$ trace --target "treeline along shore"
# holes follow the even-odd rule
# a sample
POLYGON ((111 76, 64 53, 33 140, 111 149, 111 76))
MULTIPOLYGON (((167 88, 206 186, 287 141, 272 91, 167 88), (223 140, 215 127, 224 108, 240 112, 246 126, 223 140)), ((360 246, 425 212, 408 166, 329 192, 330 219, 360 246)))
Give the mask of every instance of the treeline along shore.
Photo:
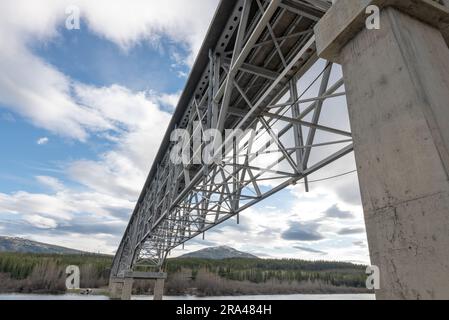
MULTIPOLYGON (((166 295, 179 295, 192 294, 200 296, 243 295, 272 294, 302 294, 363 293, 369 292, 365 289, 365 266, 346 263, 320 261, 314 262, 299 260, 286 260, 246 259, 239 258, 218 260, 187 258, 180 259, 168 259, 166 268, 168 275, 165 290, 166 295)), ((62 294, 66 292, 65 283, 65 268, 70 265, 76 265, 81 268, 81 288, 106 289, 109 281, 109 271, 112 261, 112 256, 96 255, 56 255, 40 254, 0 253, 0 293, 19 293, 62 294)), ((151 294, 153 284, 149 281, 136 281, 134 288, 134 294, 151 294)))

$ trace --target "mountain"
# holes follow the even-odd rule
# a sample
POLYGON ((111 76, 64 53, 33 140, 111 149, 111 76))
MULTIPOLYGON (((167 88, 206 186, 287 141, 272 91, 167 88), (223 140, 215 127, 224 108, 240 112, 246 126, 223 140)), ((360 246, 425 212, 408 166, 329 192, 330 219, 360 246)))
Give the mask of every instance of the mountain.
POLYGON ((25 253, 48 254, 86 254, 85 252, 58 246, 47 244, 37 242, 20 238, 2 237, 0 235, 0 252, 8 252, 25 253))
POLYGON ((217 247, 207 248, 180 256, 179 258, 191 258, 208 259, 217 260, 233 258, 239 258, 258 259, 258 257, 254 255, 236 250, 236 249, 226 246, 221 246, 217 247))

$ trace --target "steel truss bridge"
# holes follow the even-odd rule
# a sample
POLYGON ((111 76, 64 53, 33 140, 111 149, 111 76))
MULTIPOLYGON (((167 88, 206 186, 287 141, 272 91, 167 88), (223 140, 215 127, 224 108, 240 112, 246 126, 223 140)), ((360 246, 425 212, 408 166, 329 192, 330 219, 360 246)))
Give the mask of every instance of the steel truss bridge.
MULTIPOLYGON (((317 58, 313 28, 331 5, 331 0, 222 0, 218 8, 161 146, 113 262, 112 277, 122 277, 127 272, 143 267, 161 271, 165 260, 170 251, 232 217, 238 217, 241 212, 287 187, 300 182, 308 189, 308 176, 318 171, 353 151, 351 132, 322 121, 327 108, 346 107, 343 79, 332 64, 317 58), (224 134, 226 129, 241 129, 239 137, 232 136, 224 139, 223 147, 228 151, 221 160, 210 165, 189 163, 176 164, 169 158, 175 143, 170 139, 175 129, 187 129, 191 135, 211 129, 217 129, 224 134)), ((195 149, 189 140, 192 158, 200 152, 207 142, 195 149)))

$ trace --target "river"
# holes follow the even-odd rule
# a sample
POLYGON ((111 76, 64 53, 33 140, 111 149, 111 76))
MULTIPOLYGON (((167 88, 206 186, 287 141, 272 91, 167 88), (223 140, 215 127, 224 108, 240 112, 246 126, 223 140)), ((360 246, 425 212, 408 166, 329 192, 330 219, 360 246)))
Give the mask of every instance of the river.
MULTIPOLYGON (((186 296, 168 296, 163 298, 166 300, 375 300, 375 296, 371 294, 347 294, 317 295, 296 294, 292 295, 268 295, 246 296, 230 296, 210 297, 202 298, 204 297, 186 296)), ((39 295, 17 294, 0 294, 0 300, 38 300, 42 301, 49 300, 109 300, 109 297, 98 295, 92 295, 88 296, 68 294, 62 295, 39 295)), ((132 300, 152 300, 152 296, 134 296, 132 300)))

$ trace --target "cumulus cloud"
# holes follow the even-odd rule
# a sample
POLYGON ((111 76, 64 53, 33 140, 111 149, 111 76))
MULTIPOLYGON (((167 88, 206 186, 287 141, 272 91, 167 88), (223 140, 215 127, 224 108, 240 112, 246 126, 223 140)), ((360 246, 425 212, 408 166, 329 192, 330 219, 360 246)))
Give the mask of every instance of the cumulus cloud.
MULTIPOLYGON (((190 54, 186 61, 191 64, 199 48, 217 3, 209 0, 195 0, 191 1, 175 0, 164 2, 156 0, 110 1, 100 0, 96 1, 80 0, 71 1, 59 0, 46 0, 36 1, 19 0, 0 2, 0 36, 2 40, 0 54, 0 103, 26 118, 34 124, 53 133, 84 141, 92 134, 117 129, 109 116, 117 116, 117 108, 104 116, 105 106, 102 110, 83 103, 85 88, 30 52, 29 45, 37 41, 50 41, 58 35, 57 28, 63 26, 66 18, 65 10, 68 5, 75 5, 80 8, 83 21, 91 31, 113 42, 122 48, 128 50, 144 41, 157 44, 159 38, 164 36, 185 45, 190 54), (198 19, 197 11, 205 13, 202 18, 198 19), (74 91, 82 97, 72 96, 74 91)), ((166 94, 159 98, 170 107, 175 104, 178 94, 174 95, 166 94)))
POLYGON ((236 218, 230 219, 220 224, 218 228, 220 232, 221 231, 226 232, 230 230, 233 230, 241 232, 247 232, 251 231, 254 226, 254 222, 251 218, 250 215, 246 214, 247 215, 240 215, 239 219, 239 223, 238 224, 236 218))
POLYGON ((185 43, 190 53, 186 63, 192 64, 196 53, 200 47, 209 24, 219 0, 193 0, 189 1, 181 0, 162 1, 156 0, 121 0, 115 1, 103 0, 93 1, 85 0, 71 1, 79 5, 84 18, 86 19, 90 29, 126 49, 131 47, 142 41, 157 41, 161 36, 166 36, 179 43, 185 43), (201 11, 201 19, 197 16, 201 11))
POLYGON ((348 235, 361 234, 366 232, 364 227, 348 227, 348 228, 344 228, 338 231, 338 234, 341 235, 348 235))
POLYGON ((36 177, 37 181, 42 185, 50 188, 56 194, 32 194, 25 192, 20 192, 10 195, 0 195, 0 209, 6 212, 25 213, 40 213, 46 216, 56 216, 71 219, 74 213, 87 212, 104 215, 109 215, 109 208, 104 208, 118 202, 117 211, 127 210, 128 214, 122 214, 121 218, 126 220, 132 210, 132 203, 138 196, 157 150, 170 118, 170 114, 161 110, 158 104, 160 97, 146 92, 132 92, 126 88, 118 86, 99 88, 79 84, 75 88, 75 94, 78 102, 98 115, 110 128, 114 128, 106 138, 112 142, 113 148, 94 159, 86 159, 76 160, 66 164, 64 168, 69 178, 83 186, 86 192, 78 193, 72 190, 65 190, 64 184, 56 178, 45 176, 36 177))
POLYGON ((0 76, 0 103, 27 119, 35 125, 53 133, 83 141, 87 139, 89 132, 97 132, 112 129, 112 126, 93 110, 77 104, 70 95, 74 85, 71 80, 61 73, 30 53, 22 44, 14 50, 12 48, 4 50, 8 43, 2 43, 0 54, 0 68, 2 72, 0 76))
POLYGON ((39 183, 45 186, 50 188, 55 191, 59 191, 64 189, 64 185, 57 179, 53 177, 43 176, 37 176, 36 179, 39 183))
POLYGON ((17 0, 15 1, 3 1, 0 5, 0 12, 3 12, 2 19, 4 26, 10 27, 6 31, 17 31, 21 36, 28 37, 33 36, 40 40, 56 36, 58 26, 64 26, 67 18, 66 9, 70 6, 77 6, 80 10, 82 22, 81 27, 87 27, 93 32, 113 42, 127 51, 143 41, 156 42, 163 36, 167 37, 179 43, 184 43, 190 52, 189 61, 193 61, 194 56, 200 47, 217 4, 219 0, 192 0, 187 2, 183 0, 160 1, 156 0, 98 0, 94 1, 86 0, 43 0, 37 1, 17 0), (201 18, 197 15, 201 11, 201 18))
MULTIPOLYGON (((29 48, 35 43, 50 41, 58 37, 58 28, 63 26, 66 18, 65 9, 69 4, 79 6, 82 20, 81 27, 113 42, 125 52, 145 41, 158 46, 161 37, 167 37, 184 47, 189 56, 177 56, 176 63, 190 65, 202 41, 217 1, 204 0, 163 2, 152 0, 117 1, 55 0, 27 1, 0 1, 0 70, 0 103, 14 113, 23 117, 36 126, 56 135, 85 142, 93 135, 109 141, 112 148, 94 158, 74 160, 60 168, 83 192, 68 187, 56 178, 45 176, 36 177, 37 182, 50 189, 48 194, 38 194, 21 191, 9 194, 0 194, 0 213, 18 216, 22 230, 30 233, 33 227, 43 230, 51 228, 73 235, 86 233, 103 232, 118 235, 124 228, 158 149, 171 115, 163 109, 171 111, 179 98, 179 93, 133 92, 122 86, 97 87, 77 82, 32 53, 29 48), (98 224, 98 229, 84 225, 82 221, 88 221, 92 225, 98 224), (200 8, 205 13, 200 20, 197 13, 200 8)), ((41 145, 49 142, 48 138, 44 137, 35 142, 41 145)), ((21 229, 15 224, 17 232, 21 229)))
POLYGON ((48 218, 37 215, 29 215, 23 218, 33 226, 42 229, 52 229, 56 227, 57 226, 57 222, 53 219, 48 218))
POLYGON ((290 222, 290 227, 282 233, 282 237, 284 240, 305 241, 318 241, 324 239, 324 237, 318 230, 320 225, 316 223, 310 223, 290 222))
POLYGON ((95 88, 87 86, 78 86, 76 92, 81 102, 99 111, 105 119, 118 128, 114 136, 108 137, 116 144, 116 148, 100 155, 98 160, 80 160, 72 162, 68 167, 69 175, 80 183, 93 190, 108 194, 131 199, 137 198, 160 144, 170 119, 170 114, 161 110, 157 103, 160 98, 144 92, 134 93, 125 88, 118 86, 114 86, 106 88, 95 88))
MULTIPOLYGON (((25 192, 20 192, 9 195, 0 193, 0 212, 3 218, 0 223, 3 227, 3 233, 9 235, 44 240, 38 237, 46 236, 52 243, 51 238, 57 239, 57 244, 65 238, 89 235, 91 241, 90 245, 91 249, 97 247, 96 241, 102 239, 105 233, 108 237, 108 246, 104 246, 106 253, 111 253, 120 239, 126 227, 128 218, 134 207, 134 202, 121 197, 110 196, 94 191, 87 191, 80 193, 66 188, 49 194, 33 194, 25 192), (4 220, 4 216, 9 216, 10 220, 4 220), (121 215, 116 214, 119 212, 126 212, 121 215)), ((74 242, 70 246, 84 251, 87 247, 81 247, 80 243, 74 242)), ((50 185, 54 182, 50 180, 50 185)))
POLYGON ((179 91, 178 93, 172 94, 164 94, 160 95, 158 101, 163 105, 169 107, 174 110, 178 103, 181 94, 179 91))
POLYGON ((72 232, 67 232, 64 228, 54 224, 51 222, 44 223, 40 222, 40 225, 31 219, 31 223, 25 216, 24 219, 18 220, 0 220, 2 234, 18 237, 21 237, 40 242, 53 244, 81 250, 88 252, 104 253, 113 254, 117 248, 117 244, 120 240, 120 235, 108 234, 87 234, 72 232))
MULTIPOLYGON (((225 244, 241 250, 255 254, 261 257, 303 259, 311 260, 320 259, 326 254, 326 260, 337 261, 354 261, 358 263, 369 263, 367 247, 356 246, 352 243, 359 240, 366 242, 366 237, 362 234, 346 236, 341 236, 336 233, 347 224, 347 219, 330 219, 324 216, 320 217, 316 212, 323 212, 334 203, 334 198, 323 197, 319 200, 308 203, 303 201, 295 201, 278 209, 272 209, 279 197, 293 197, 292 190, 286 190, 273 197, 273 202, 268 199, 265 203, 245 211, 241 214, 242 222, 246 227, 240 227, 235 223, 235 219, 229 220, 229 226, 225 227, 219 226, 206 233, 206 242, 202 241, 200 237, 193 241, 186 243, 186 251, 192 251, 201 249, 211 245, 221 245, 225 244), (304 211, 309 210, 315 214, 312 219, 308 219, 308 214, 299 213, 298 207, 302 207, 304 211), (285 239, 286 235, 290 240, 285 239)), ((180 255, 187 252, 179 248, 172 251, 174 256, 180 255)), ((358 220, 351 220, 352 224, 358 220)), ((311 199, 316 199, 309 194, 311 199)))
POLYGON ((82 222, 76 222, 71 224, 61 225, 58 229, 59 232, 68 233, 73 233, 87 235, 91 236, 92 235, 104 234, 109 235, 120 236, 124 231, 126 227, 126 223, 122 221, 108 221, 104 222, 96 221, 84 221, 82 222))
POLYGON ((54 197, 54 196, 43 194, 33 194, 21 191, 12 195, 2 194, 0 192, 0 212, 15 214, 23 214, 30 215, 39 214, 43 216, 67 220, 70 220, 72 217, 71 213, 76 212, 75 204, 67 203, 62 195, 54 197))
MULTIPOLYGON (((73 188, 69 188, 56 178, 47 176, 37 176, 36 179, 41 185, 49 188, 49 194, 35 194, 21 191, 11 194, 0 194, 0 212, 17 215, 25 223, 10 225, 4 232, 14 235, 23 235, 27 237, 38 236, 40 241, 47 230, 52 230, 52 236, 59 240, 67 235, 88 235, 96 241, 105 241, 103 247, 109 254, 120 240, 150 167, 170 118, 170 114, 161 110, 157 102, 160 98, 143 92, 132 92, 125 88, 117 86, 98 88, 81 85, 76 90, 78 101, 94 110, 117 130, 111 131, 111 136, 104 137, 111 141, 113 148, 94 159, 76 160, 66 164, 63 169, 71 180, 82 186, 83 192, 79 192, 73 188), (110 235, 107 241, 101 239, 102 235, 110 235)), ((80 249, 86 249, 75 241, 71 246, 80 249)))
MULTIPOLYGON (((80 193, 74 190, 69 190, 57 179, 44 176, 35 177, 38 182, 54 193, 36 194, 21 191, 11 194, 0 194, 0 212, 22 216, 23 221, 39 228, 62 225, 65 231, 75 233, 83 230, 78 224, 70 229, 70 223, 85 213, 109 219, 114 223, 119 211, 121 224, 127 220, 143 184, 171 115, 158 107, 162 103, 172 109, 179 94, 157 94, 153 92, 133 92, 124 87, 113 85, 109 87, 95 87, 76 82, 32 53, 28 48, 35 41, 50 41, 57 36, 57 27, 64 24, 66 1, 19 1, 1 1, 0 36, 2 40, 0 54, 0 103, 37 126, 57 135, 86 142, 90 135, 95 134, 108 139, 113 147, 95 159, 74 160, 62 168, 75 183, 82 186, 85 192, 80 193)), ((137 14, 150 11, 154 15, 163 16, 158 14, 160 1, 138 1, 119 4, 103 1, 69 1, 82 9, 84 22, 99 35, 107 38, 123 48, 129 49, 140 41, 151 41, 154 34, 171 36, 169 31, 157 26, 163 20, 153 21, 151 16, 137 14), (123 8, 134 11, 137 15, 123 14, 123 8), (103 10, 115 6, 114 10, 103 10)), ((194 39, 184 38, 192 55, 195 49, 194 39)), ((48 143, 49 139, 45 136, 36 142, 40 145, 48 143)), ((182 14, 173 9, 173 16, 182 14)), ((187 5, 183 0, 180 5, 187 5)))
POLYGON ((325 213, 327 217, 341 219, 350 219, 354 218, 353 214, 349 211, 345 211, 340 209, 337 203, 327 210, 326 211, 325 213))

